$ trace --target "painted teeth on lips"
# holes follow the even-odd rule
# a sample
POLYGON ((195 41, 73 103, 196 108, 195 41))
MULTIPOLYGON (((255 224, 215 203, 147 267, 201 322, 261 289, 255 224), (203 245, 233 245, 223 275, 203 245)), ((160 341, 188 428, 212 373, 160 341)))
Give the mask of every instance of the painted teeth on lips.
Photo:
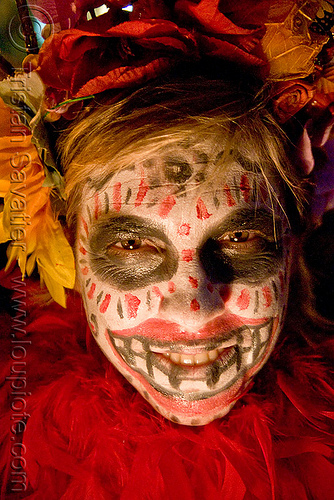
POLYGON ((172 363, 180 365, 189 366, 197 366, 207 364, 212 362, 216 360, 221 353, 226 349, 223 348, 220 348, 209 351, 205 351, 200 353, 194 354, 182 354, 174 352, 167 352, 163 353, 163 356, 169 359, 172 363))

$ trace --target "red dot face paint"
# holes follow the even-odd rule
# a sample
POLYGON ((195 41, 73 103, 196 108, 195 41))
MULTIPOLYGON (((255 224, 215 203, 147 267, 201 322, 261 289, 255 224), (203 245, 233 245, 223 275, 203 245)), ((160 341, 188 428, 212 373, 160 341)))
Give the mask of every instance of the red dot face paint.
POLYGON ((191 228, 189 224, 185 223, 184 223, 182 224, 181 224, 178 230, 178 235, 183 236, 188 236, 191 228))
POLYGON ((129 293, 125 295, 125 299, 124 297, 126 307, 127 315, 128 319, 134 318, 138 317, 137 316, 138 309, 141 302, 137 297, 129 293))
POLYGON ((90 299, 90 301, 93 297, 96 289, 96 285, 94 282, 91 286, 89 291, 87 295, 88 299, 90 299))
POLYGON ((174 196, 167 196, 161 203, 159 209, 159 216, 162 218, 167 218, 170 212, 176 203, 174 196))
POLYGON ((100 306, 99 311, 104 314, 107 310, 110 303, 111 297, 111 295, 107 293, 103 301, 100 306))
POLYGON ((87 236, 89 235, 87 222, 86 221, 83 217, 81 217, 81 221, 85 232, 87 236))
POLYGON ((261 174, 246 171, 235 163, 228 169, 223 169, 217 183, 217 143, 199 153, 184 147, 164 148, 156 157, 140 159, 134 166, 115 173, 98 192, 85 186, 77 234, 82 239, 77 245, 78 276, 91 328, 98 343, 108 358, 142 394, 149 394, 149 399, 166 418, 176 415, 180 423, 188 425, 195 420, 200 425, 204 425, 221 413, 227 413, 251 379, 266 361, 277 339, 283 315, 288 257, 272 256, 271 272, 263 272, 261 250, 266 249, 266 264, 271 255, 264 242, 257 245, 257 237, 248 240, 237 236, 242 231, 251 233, 260 227, 264 235, 272 236, 273 211, 283 218, 277 204, 273 208, 261 193, 266 187, 261 174), (262 211, 268 212, 268 218, 257 219, 262 211), (238 267, 240 261, 245 267, 238 267))
POLYGON ((224 285, 219 288, 219 294, 223 302, 224 303, 226 304, 229 300, 231 297, 231 287, 228 285, 224 285))
POLYGON ((195 312, 200 310, 200 305, 196 299, 194 299, 191 301, 190 308, 191 310, 195 312))
POLYGON ((121 191, 121 184, 120 182, 116 182, 113 187, 113 194, 112 198, 113 202, 113 209, 117 212, 119 212, 121 209, 122 204, 121 191))
POLYGON ((208 219, 210 216, 211 218, 212 213, 209 213, 202 199, 203 198, 199 198, 197 202, 196 208, 197 216, 198 219, 203 220, 208 219))
POLYGON ((231 193, 231 191, 229 185, 225 184, 224 189, 225 194, 226 196, 227 204, 230 208, 231 207, 237 204, 233 197, 231 193))
POLYGON ((262 288, 262 292, 264 300, 264 304, 266 308, 270 307, 272 303, 272 298, 271 289, 268 287, 270 286, 266 286, 262 288))
POLYGON ((164 297, 163 294, 159 288, 160 287, 154 286, 152 288, 152 292, 158 297, 161 299, 165 298, 164 297))
POLYGON ((249 180, 247 175, 242 175, 241 177, 240 186, 240 190, 246 203, 249 203, 250 197, 250 189, 249 180))
POLYGON ((146 195, 149 188, 148 184, 146 183, 144 179, 142 179, 140 183, 135 202, 135 206, 136 208, 140 206, 142 203, 146 195))
POLYGON ((240 294, 237 300, 237 305, 240 310, 243 311, 247 309, 248 309, 250 302, 250 294, 249 290, 245 289, 243 289, 240 294))
POLYGON ((182 257, 182 260, 186 262, 191 262, 193 259, 195 251, 192 249, 183 249, 181 253, 182 257))
POLYGON ((189 276, 189 282, 192 288, 198 288, 198 279, 191 276, 189 276))

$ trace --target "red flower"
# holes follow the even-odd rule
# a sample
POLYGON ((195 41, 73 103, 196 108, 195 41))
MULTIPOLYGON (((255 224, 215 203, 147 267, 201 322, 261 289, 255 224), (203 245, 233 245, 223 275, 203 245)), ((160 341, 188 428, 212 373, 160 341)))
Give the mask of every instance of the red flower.
POLYGON ((136 83, 141 83, 164 72, 178 55, 197 57, 195 43, 191 34, 184 29, 169 21, 161 20, 127 21, 100 33, 75 29, 62 31, 46 40, 40 52, 38 71, 45 84, 56 88, 69 90, 74 97, 81 97, 100 92, 108 89, 128 87, 136 83))
MULTIPOLYGON (((208 56, 221 57, 219 58, 235 61, 239 63, 250 65, 264 65, 264 60, 260 57, 252 53, 259 43, 265 32, 264 26, 256 29, 248 29, 238 26, 221 12, 221 4, 223 3, 218 0, 201 0, 197 2, 193 0, 177 0, 175 9, 180 19, 184 21, 186 25, 193 26, 197 33, 197 38, 201 52, 208 56)), ((244 7, 249 10, 249 1, 244 7)), ((243 3, 239 0, 238 4, 243 3)))
POLYGON ((305 106, 313 98, 315 91, 315 85, 303 80, 292 80, 285 82, 280 82, 276 84, 277 93, 273 97, 273 108, 275 117, 279 123, 284 123, 287 121, 305 106))
MULTIPOLYGON (((46 40, 40 51, 38 63, 38 71, 45 84, 54 88, 68 91, 71 97, 79 98, 114 88, 122 88, 142 83, 159 75, 167 70, 179 60, 197 60, 201 54, 256 65, 264 64, 263 60, 251 53, 264 33, 263 29, 247 29, 239 27, 227 18, 219 9, 219 0, 202 0, 198 3, 190 0, 178 0, 175 5, 174 12, 170 12, 162 0, 139 0, 135 2, 133 12, 129 14, 123 11, 125 0, 110 0, 105 3, 111 8, 108 13, 90 21, 82 17, 76 28, 60 31, 46 40)), ((88 0, 76 0, 77 6, 81 13, 87 8, 88 0)), ((90 3, 94 7, 94 0, 90 3)))

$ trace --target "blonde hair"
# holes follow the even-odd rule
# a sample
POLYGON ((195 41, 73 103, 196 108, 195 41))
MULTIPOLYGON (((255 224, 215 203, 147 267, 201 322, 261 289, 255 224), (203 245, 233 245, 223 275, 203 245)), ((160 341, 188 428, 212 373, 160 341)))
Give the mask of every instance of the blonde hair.
POLYGON ((189 141, 194 145, 210 138, 221 137, 224 147, 224 155, 219 164, 220 171, 227 168, 239 153, 265 175, 269 172, 276 174, 282 179, 287 191, 287 196, 294 199, 294 208, 301 212, 304 199, 304 193, 301 179, 289 161, 286 151, 287 143, 285 136, 255 91, 240 89, 240 82, 231 84, 228 80, 214 80, 196 76, 187 80, 175 80, 159 85, 152 83, 115 102, 115 98, 106 95, 90 104, 61 138, 59 145, 61 156, 61 162, 66 174, 66 190, 68 198, 68 224, 73 230, 76 222, 76 216, 81 207, 81 194, 84 185, 88 182, 97 187, 102 186, 111 174, 144 159, 149 158, 166 145, 183 143, 189 141))

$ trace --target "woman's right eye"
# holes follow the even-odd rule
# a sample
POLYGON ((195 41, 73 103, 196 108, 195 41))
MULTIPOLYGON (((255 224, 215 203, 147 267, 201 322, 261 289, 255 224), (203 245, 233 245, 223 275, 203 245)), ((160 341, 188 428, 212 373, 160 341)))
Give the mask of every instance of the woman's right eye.
POLYGON ((124 240, 116 243, 115 246, 119 248, 121 247, 125 250, 136 250, 140 248, 142 244, 142 242, 140 238, 138 238, 134 239, 124 240))
POLYGON ((220 245, 222 249, 228 251, 232 251, 245 254, 248 254, 260 252, 265 248, 266 244, 270 241, 269 237, 264 235, 261 231, 255 230, 235 230, 237 231, 228 232, 223 235, 219 240, 220 245))
POLYGON ((165 249, 165 245, 161 242, 160 246, 152 241, 147 239, 135 238, 130 238, 128 239, 121 239, 112 243, 108 245, 107 250, 107 254, 124 253, 162 253, 165 249))

